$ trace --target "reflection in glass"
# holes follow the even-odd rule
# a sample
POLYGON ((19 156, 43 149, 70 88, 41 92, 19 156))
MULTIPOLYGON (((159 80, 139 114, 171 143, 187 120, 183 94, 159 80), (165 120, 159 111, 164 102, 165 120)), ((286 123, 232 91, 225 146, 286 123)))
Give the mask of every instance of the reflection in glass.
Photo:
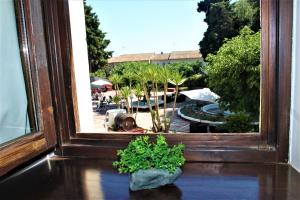
POLYGON ((1 29, 0 36, 0 103, 0 144, 1 144, 32 132, 28 112, 28 98, 27 98, 25 82, 19 46, 18 37, 15 9, 13 0, 0 0, 0 25, 1 29))

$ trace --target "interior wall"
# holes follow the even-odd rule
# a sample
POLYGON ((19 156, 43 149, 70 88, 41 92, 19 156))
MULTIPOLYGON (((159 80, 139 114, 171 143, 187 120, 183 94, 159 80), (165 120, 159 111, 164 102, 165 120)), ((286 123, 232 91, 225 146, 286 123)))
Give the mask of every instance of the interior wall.
POLYGON ((70 23, 71 27, 72 40, 73 58, 74 68, 76 83, 77 101, 78 105, 78 109, 80 128, 80 132, 92 132, 94 129, 93 116, 92 107, 90 82, 89 73, 89 67, 87 46, 86 37, 85 23, 84 8, 83 0, 69 0, 70 23))
POLYGON ((16 21, 16 18, 14 8, 14 0, 0 0, 0 25, 1 29, 0 34, 0 101, 0 144, 14 139, 31 132, 30 127, 30 123, 28 117, 27 106, 28 104, 23 72, 20 54, 16 21))
POLYGON ((292 85, 291 108, 291 112, 290 137, 290 150, 289 161, 292 166, 300 172, 300 90, 299 92, 300 84, 300 68, 299 70, 300 62, 300 1, 296 0, 294 1, 293 32, 293 44, 292 67, 292 85))

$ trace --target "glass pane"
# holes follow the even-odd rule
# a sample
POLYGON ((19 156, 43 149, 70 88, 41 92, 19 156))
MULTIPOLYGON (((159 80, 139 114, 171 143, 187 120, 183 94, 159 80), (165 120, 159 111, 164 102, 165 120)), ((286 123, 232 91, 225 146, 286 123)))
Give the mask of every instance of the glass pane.
MULTIPOLYGON (((198 0, 180 1, 176 0, 160 1, 139 1, 125 0, 121 2, 110 1, 85 0, 83 4, 85 25, 86 37, 82 37, 86 43, 80 50, 87 46, 88 61, 76 63, 80 55, 84 60, 82 52, 74 57, 75 71, 85 68, 86 72, 74 74, 76 78, 80 125, 92 122, 90 116, 84 117, 82 110, 89 110, 90 102, 80 100, 88 96, 87 92, 83 94, 83 84, 90 84, 92 98, 94 128, 95 132, 145 132, 198 133, 259 132, 260 92, 260 0, 198 0), (84 82, 82 77, 87 75, 88 68, 90 73, 90 83, 84 82)), ((83 23, 79 23, 78 10, 71 10, 75 7, 70 7, 71 19, 71 27, 80 29, 83 23), (77 18, 72 20, 72 13, 77 18)), ((73 41, 73 50, 75 51, 79 38, 73 41)), ((78 35, 78 31, 72 31, 72 37, 78 35)))
POLYGON ((0 36, 0 102, 0 144, 7 142, 30 133, 33 131, 29 117, 28 111, 29 109, 29 104, 27 95, 24 75, 20 51, 20 47, 18 39, 18 32, 16 20, 15 8, 13 0, 0 0, 0 25, 1 29, 0 36))

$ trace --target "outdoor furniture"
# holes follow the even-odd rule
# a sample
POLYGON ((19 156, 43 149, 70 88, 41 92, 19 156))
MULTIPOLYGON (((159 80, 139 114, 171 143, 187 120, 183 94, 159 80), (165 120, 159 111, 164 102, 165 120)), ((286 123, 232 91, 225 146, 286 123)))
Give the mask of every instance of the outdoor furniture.
POLYGON ((106 98, 107 97, 103 96, 98 103, 96 110, 98 112, 105 111, 105 113, 108 109, 108 104, 106 100, 106 98))

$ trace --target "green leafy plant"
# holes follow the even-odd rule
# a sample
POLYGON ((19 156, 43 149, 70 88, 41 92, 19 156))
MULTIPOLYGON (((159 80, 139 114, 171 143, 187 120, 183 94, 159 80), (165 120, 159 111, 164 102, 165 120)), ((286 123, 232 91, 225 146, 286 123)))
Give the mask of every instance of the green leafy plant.
POLYGON ((251 124, 252 120, 250 116, 244 113, 237 113, 228 117, 227 116, 225 123, 219 127, 218 128, 218 129, 225 130, 229 132, 238 132, 242 133, 244 132, 248 132, 257 131, 253 128, 255 127, 251 124))
POLYGON ((101 69, 99 69, 93 73, 90 73, 90 77, 91 76, 102 78, 106 78, 106 75, 105 70, 101 69))
POLYGON ((111 57, 113 52, 114 51, 109 51, 105 48, 110 44, 110 40, 106 38, 106 34, 105 32, 101 30, 99 18, 98 17, 91 6, 87 4, 86 0, 84 0, 85 23, 86 27, 86 38, 88 50, 88 56, 89 60, 90 72, 94 72, 98 70, 99 69, 104 69, 107 64, 107 59, 111 57))
POLYGON ((132 173, 142 169, 149 169, 153 168, 160 169, 165 169, 172 173, 177 169, 175 168, 182 166, 186 160, 183 156, 184 145, 182 144, 174 145, 173 147, 169 147, 164 136, 158 135, 155 142, 150 142, 149 136, 140 136, 130 142, 126 148, 122 150, 118 150, 117 154, 121 159, 112 163, 114 167, 118 168, 119 173, 132 173))
POLYGON ((239 35, 225 42, 219 50, 216 55, 210 54, 207 59, 209 63, 207 67, 209 88, 221 97, 218 102, 223 109, 232 111, 233 112, 241 112, 248 113, 255 117, 259 116, 260 105, 260 72, 261 68, 260 61, 260 32, 255 33, 248 27, 246 27, 241 30, 239 35))
POLYGON ((132 92, 130 88, 128 87, 123 87, 120 91, 121 97, 125 99, 126 104, 127 112, 130 113, 130 107, 128 98, 131 96, 132 92))

